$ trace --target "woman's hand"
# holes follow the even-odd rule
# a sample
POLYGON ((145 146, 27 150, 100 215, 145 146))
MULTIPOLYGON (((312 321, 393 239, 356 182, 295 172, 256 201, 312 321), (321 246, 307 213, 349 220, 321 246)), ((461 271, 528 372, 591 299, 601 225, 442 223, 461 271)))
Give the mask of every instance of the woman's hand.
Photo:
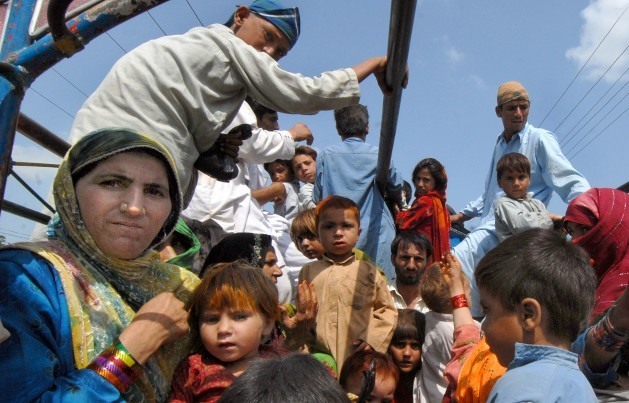
POLYGON ((175 297, 173 293, 165 292, 156 296, 141 307, 136 314, 132 322, 119 336, 120 341, 138 363, 144 364, 152 354, 162 346, 173 342, 188 334, 189 330, 188 321, 188 313, 184 308, 184 303, 175 297))

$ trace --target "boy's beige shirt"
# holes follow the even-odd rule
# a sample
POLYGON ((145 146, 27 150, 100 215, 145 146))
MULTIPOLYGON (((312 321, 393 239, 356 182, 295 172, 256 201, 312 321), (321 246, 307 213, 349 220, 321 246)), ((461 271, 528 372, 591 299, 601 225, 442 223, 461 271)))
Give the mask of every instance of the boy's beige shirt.
POLYGON ((316 319, 316 338, 312 352, 319 352, 331 354, 337 362, 339 373, 345 360, 354 350, 353 342, 358 339, 363 340, 379 352, 386 353, 393 335, 397 318, 397 312, 387 286, 385 277, 380 273, 375 265, 352 257, 342 262, 336 263, 324 257, 322 260, 304 265, 299 276, 299 283, 305 280, 314 285, 319 307, 316 319))

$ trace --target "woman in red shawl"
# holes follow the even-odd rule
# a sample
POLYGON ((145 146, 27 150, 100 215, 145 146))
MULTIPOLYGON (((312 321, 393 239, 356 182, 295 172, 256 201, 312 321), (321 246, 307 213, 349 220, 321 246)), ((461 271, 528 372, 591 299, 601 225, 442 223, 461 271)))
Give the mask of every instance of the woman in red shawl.
POLYGON ((573 242, 586 250, 591 256, 598 280, 593 317, 604 312, 615 303, 629 283, 629 195, 619 190, 607 188, 593 188, 574 199, 568 206, 564 220, 565 228, 572 237, 573 242))
POLYGON ((397 230, 416 230, 426 235, 434 247, 433 261, 439 261, 450 249, 449 231, 450 227, 450 217, 446 205, 446 196, 447 178, 445 169, 440 162, 432 158, 427 158, 420 161, 413 170, 412 179, 415 189, 415 200, 409 209, 398 213, 396 219, 397 230))

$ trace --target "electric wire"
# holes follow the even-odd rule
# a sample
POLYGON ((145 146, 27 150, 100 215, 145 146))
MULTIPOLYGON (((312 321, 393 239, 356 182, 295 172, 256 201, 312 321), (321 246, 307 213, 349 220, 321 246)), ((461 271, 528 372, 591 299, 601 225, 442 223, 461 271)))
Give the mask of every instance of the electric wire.
MULTIPOLYGON (((607 118, 620 104, 623 100, 629 96, 629 91, 621 100, 602 117, 584 136, 566 152, 566 156, 568 154, 578 146, 591 132, 607 118)), ((610 126, 609 125, 598 134, 595 138, 599 136, 600 136, 605 129, 610 126)), ((591 141, 586 144, 586 145, 590 145, 591 141)), ((579 152, 581 151, 580 149, 579 152)))
POLYGON ((26 234, 21 233, 14 231, 8 229, 0 228, 0 234, 14 237, 23 239, 28 240, 30 239, 30 236, 26 234))
POLYGON ((109 32, 105 32, 106 35, 121 49, 124 54, 128 53, 127 52, 113 37, 109 32))
POLYGON ((150 11, 147 11, 147 13, 149 16, 157 26, 163 34, 164 36, 168 35, 166 33, 161 26, 156 20, 153 16, 150 11))
POLYGON ((67 82, 73 87, 87 98, 88 96, 88 94, 87 94, 83 91, 76 85, 67 78, 56 69, 53 67, 50 69, 53 71, 67 82))
POLYGON ((609 89, 599 99, 581 119, 570 130, 568 134, 572 133, 568 138, 563 139, 559 144, 563 146, 567 146, 574 137, 579 133, 597 116, 601 113, 601 112, 629 83, 629 81, 625 81, 625 82, 590 118, 574 133, 573 131, 610 91, 622 77, 626 73, 629 71, 629 66, 623 75, 619 77, 609 89))
POLYGON ((577 73, 567 87, 563 92, 540 123, 539 126, 541 127, 545 121, 561 100, 577 78, 581 73, 602 44, 624 14, 629 7, 629 4, 623 10, 612 26, 604 36, 585 62, 581 67, 577 73))
POLYGON ((74 115, 67 111, 57 104, 37 90, 31 86, 30 89, 31 90, 50 103, 56 107, 67 115, 74 120, 75 116, 74 115))
POLYGON ((204 25, 203 23, 188 0, 185 0, 191 10, 196 18, 203 27, 204 25))
POLYGON ((627 112, 629 111, 629 107, 628 107, 619 115, 603 129, 593 138, 580 149, 569 158, 573 158, 575 157, 580 153, 595 140, 613 124, 621 117, 627 112))
POLYGON ((564 118, 557 126, 557 127, 552 131, 556 133, 559 128, 572 114, 581 103, 608 73, 629 48, 629 44, 625 48, 605 71, 590 88, 580 99, 576 104, 564 118))

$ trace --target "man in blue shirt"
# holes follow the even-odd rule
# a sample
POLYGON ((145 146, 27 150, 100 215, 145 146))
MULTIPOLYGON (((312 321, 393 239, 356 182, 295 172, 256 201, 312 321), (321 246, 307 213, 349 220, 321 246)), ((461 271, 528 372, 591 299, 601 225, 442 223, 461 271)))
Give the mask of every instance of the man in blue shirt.
POLYGON ((494 209, 496 200, 505 194, 499 188, 496 173, 496 164, 503 155, 512 152, 518 152, 525 155, 530 160, 531 170, 529 192, 533 193, 532 197, 542 201, 547 208, 554 191, 567 203, 591 187, 582 174, 577 171, 563 154, 554 134, 546 130, 534 127, 527 122, 530 106, 530 99, 527 91, 519 82, 511 81, 502 84, 498 90, 496 114, 502 121, 504 129, 497 139, 483 194, 477 199, 471 202, 459 213, 451 216, 451 224, 461 223, 475 217, 480 217, 480 224, 459 244, 454 249, 454 253, 461 263, 464 272, 471 281, 473 306, 471 311, 475 317, 482 316, 478 296, 478 290, 474 281, 474 271, 481 258, 498 244, 498 239, 495 234, 495 216, 494 209))
MULTIPOLYGON (((360 104, 339 109, 334 112, 337 130, 342 139, 342 143, 328 147, 317 157, 317 166, 315 184, 313 192, 313 201, 317 203, 329 195, 340 195, 351 199, 359 206, 361 233, 356 247, 370 256, 385 273, 389 281, 395 278, 395 271, 390 258, 390 246, 395 236, 394 220, 375 182, 378 154, 378 148, 364 142, 369 130, 369 118, 367 108, 360 104)), ((387 183, 387 194, 394 199, 400 199, 403 181, 391 162, 387 183)))

